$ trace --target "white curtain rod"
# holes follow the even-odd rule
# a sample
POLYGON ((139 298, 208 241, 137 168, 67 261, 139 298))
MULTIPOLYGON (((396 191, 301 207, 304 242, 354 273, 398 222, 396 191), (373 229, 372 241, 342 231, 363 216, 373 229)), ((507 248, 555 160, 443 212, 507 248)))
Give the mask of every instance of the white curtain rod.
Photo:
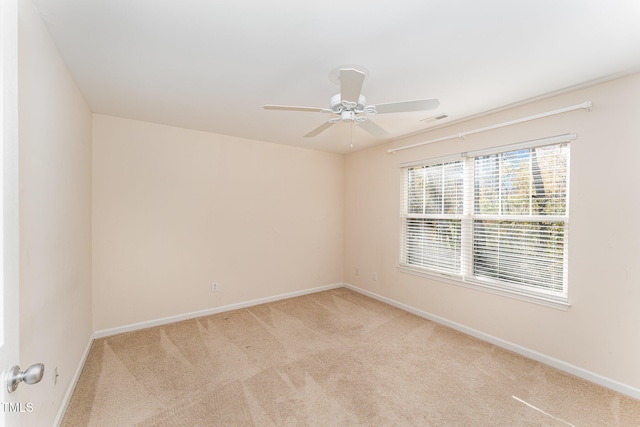
POLYGON ((421 142, 405 146, 398 147, 386 150, 389 153, 394 153, 398 151, 416 147, 436 142, 457 138, 464 138, 465 136, 482 132, 533 120, 572 111, 580 109, 586 109, 591 112, 592 106, 592 101, 586 101, 584 103, 559 109, 506 122, 477 129, 443 137, 431 140, 421 142))

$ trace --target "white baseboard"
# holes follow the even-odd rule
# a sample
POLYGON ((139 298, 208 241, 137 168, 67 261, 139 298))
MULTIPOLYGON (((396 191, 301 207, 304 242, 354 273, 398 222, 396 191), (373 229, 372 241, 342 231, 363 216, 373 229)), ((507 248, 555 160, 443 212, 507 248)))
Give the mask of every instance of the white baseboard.
POLYGON ((94 334, 92 334, 89 339, 88 343, 77 367, 72 378, 70 383, 67 388, 65 394, 63 398, 57 414, 52 425, 59 427, 62 421, 67 409, 74 391, 84 367, 94 340, 94 334))
POLYGON ((550 366, 578 377, 613 390, 629 396, 636 399, 640 399, 640 389, 624 384, 555 358, 473 329, 463 325, 415 308, 344 282, 345 287, 354 291, 427 319, 446 326, 482 340, 550 366))
POLYGON ((309 289, 268 297, 208 309, 152 320, 94 332, 94 338, 97 339, 122 333, 134 331, 181 321, 220 313, 276 301, 319 292, 342 287, 343 283, 338 283, 309 289))

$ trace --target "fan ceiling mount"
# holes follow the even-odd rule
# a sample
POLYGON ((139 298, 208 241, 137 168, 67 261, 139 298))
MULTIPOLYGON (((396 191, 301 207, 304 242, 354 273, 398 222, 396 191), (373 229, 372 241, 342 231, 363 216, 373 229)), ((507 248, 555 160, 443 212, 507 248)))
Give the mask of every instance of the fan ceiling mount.
POLYGON ((439 106, 439 101, 434 98, 395 102, 371 105, 367 105, 365 96, 361 93, 363 84, 368 74, 361 67, 353 66, 344 66, 331 72, 330 80, 334 81, 337 75, 337 81, 340 85, 340 92, 332 97, 328 108, 276 105, 264 105, 263 108, 267 110, 276 110, 310 112, 316 112, 334 114, 338 116, 330 119, 304 136, 309 137, 314 137, 340 121, 355 123, 371 134, 377 137, 387 137, 389 133, 366 116, 379 114, 433 110, 439 106))

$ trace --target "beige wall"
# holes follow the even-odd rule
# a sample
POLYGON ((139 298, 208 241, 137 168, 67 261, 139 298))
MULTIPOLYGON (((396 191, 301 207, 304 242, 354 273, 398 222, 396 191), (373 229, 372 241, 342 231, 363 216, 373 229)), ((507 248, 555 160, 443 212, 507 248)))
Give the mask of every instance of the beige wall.
POLYGON ((22 415, 22 426, 51 425, 78 366, 92 334, 91 315, 91 113, 51 40, 41 20, 30 1, 21 0, 19 4, 19 151, 20 185, 19 203, 20 309, 20 360, 23 368, 38 362, 45 363, 45 376, 39 385, 19 387, 20 402, 33 402, 34 413, 22 415), (56 386, 53 382, 53 371, 57 367, 59 375, 56 386))
POLYGON ((594 373, 640 389, 640 238, 638 187, 640 183, 640 75, 634 75, 437 130, 422 135, 347 155, 345 171, 345 281, 364 289, 487 334, 574 365, 594 373), (571 145, 571 173, 569 283, 569 299, 572 307, 566 312, 398 272, 399 246, 400 179, 399 164, 477 149, 562 134, 576 132, 578 137, 571 145), (589 101, 593 101, 593 112, 581 110, 453 140, 387 154, 389 148, 437 138, 589 101), (372 272, 378 272, 378 282, 371 279, 372 272))
POLYGON ((343 282, 343 156, 339 155, 94 114, 93 129, 93 283, 94 325, 95 331, 343 282), (213 280, 219 284, 219 291, 211 294, 210 287, 213 280))

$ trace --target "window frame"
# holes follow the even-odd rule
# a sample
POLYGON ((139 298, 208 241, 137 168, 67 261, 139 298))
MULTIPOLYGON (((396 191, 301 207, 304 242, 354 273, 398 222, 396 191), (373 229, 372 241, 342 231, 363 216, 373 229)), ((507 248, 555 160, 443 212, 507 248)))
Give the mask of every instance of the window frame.
POLYGON ((478 214, 474 212, 475 193, 474 188, 474 164, 476 157, 564 143, 570 146, 570 142, 576 139, 576 133, 555 136, 505 145, 448 156, 400 164, 401 176, 400 254, 398 269, 401 272, 437 280, 443 282, 530 302, 566 311, 570 306, 568 296, 569 281, 568 272, 570 173, 570 148, 566 161, 566 180, 565 201, 566 205, 564 215, 496 215, 478 214), (407 212, 408 195, 407 172, 410 168, 437 165, 461 160, 464 165, 464 203, 463 212, 460 216, 462 221, 460 242, 461 252, 461 266, 460 273, 445 272, 405 263, 407 247, 406 243, 407 237, 406 228, 407 220, 412 216, 407 212), (480 219, 501 221, 528 222, 537 222, 544 216, 545 222, 558 221, 563 222, 563 288, 562 292, 555 292, 542 289, 535 289, 530 286, 473 276, 473 222, 480 219))

